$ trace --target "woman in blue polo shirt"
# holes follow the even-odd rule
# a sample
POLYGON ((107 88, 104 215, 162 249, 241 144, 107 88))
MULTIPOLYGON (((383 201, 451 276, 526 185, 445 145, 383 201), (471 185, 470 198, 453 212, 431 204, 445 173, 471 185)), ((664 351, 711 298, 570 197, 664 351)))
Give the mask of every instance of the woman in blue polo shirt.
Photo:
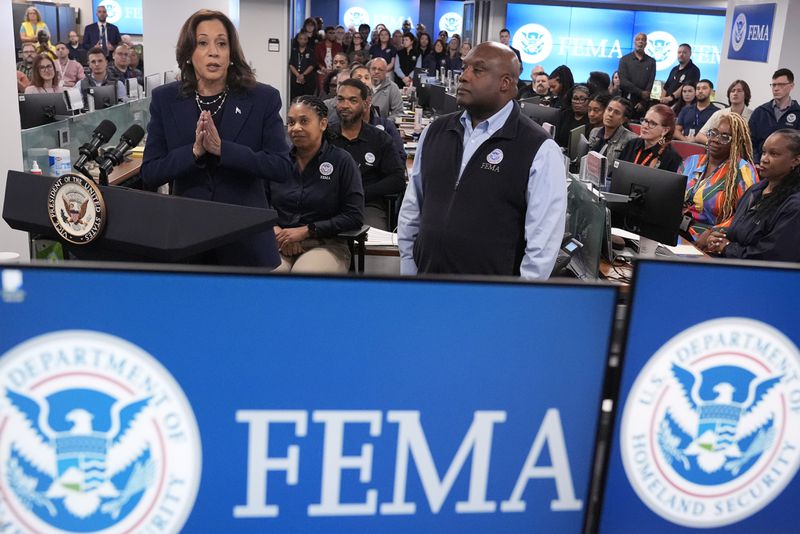
POLYGON ((388 30, 384 27, 378 34, 378 40, 370 49, 370 55, 372 59, 379 57, 385 59, 387 63, 387 72, 393 72, 395 64, 397 52, 396 48, 392 45, 391 36, 388 30))
POLYGON ((269 182, 268 194, 272 207, 278 211, 278 222, 274 229, 281 257, 281 264, 275 272, 347 273, 350 261, 350 254, 346 243, 335 236, 340 232, 360 228, 363 220, 364 200, 361 178, 356 164, 347 152, 328 143, 325 139, 328 109, 323 101, 313 96, 300 96, 293 101, 287 116, 287 131, 293 146, 290 154, 294 167, 293 177, 284 183, 269 182))
POLYGON ((708 237, 704 251, 729 258, 800 262, 800 164, 800 132, 792 129, 782 129, 771 134, 765 142, 758 169, 761 180, 746 191, 739 202, 731 225, 727 232, 715 231, 708 237))

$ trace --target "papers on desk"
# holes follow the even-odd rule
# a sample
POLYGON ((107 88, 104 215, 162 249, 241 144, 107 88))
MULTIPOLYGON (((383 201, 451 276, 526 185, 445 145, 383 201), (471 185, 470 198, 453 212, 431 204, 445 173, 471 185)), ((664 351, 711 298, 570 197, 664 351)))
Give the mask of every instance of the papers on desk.
MULTIPOLYGON (((688 244, 679 244, 676 246, 671 246, 660 244, 661 247, 663 247, 671 252, 675 255, 684 256, 703 256, 703 253, 701 252, 693 246, 688 244)), ((612 227, 612 235, 639 242, 640 236, 634 233, 626 231, 623 229, 612 227)))
POLYGON ((396 233, 385 231, 375 228, 370 228, 367 233, 366 246, 397 246, 398 242, 398 237, 396 233))

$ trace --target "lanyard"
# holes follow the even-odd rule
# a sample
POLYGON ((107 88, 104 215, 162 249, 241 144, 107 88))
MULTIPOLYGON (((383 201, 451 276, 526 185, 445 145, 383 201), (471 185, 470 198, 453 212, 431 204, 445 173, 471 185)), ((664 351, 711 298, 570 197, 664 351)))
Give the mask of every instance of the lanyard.
POLYGON ((666 147, 666 144, 664 144, 657 153, 651 152, 641 161, 640 160, 642 153, 641 147, 637 152, 634 163, 644 166, 654 166, 658 164, 660 157, 663 153, 666 147))

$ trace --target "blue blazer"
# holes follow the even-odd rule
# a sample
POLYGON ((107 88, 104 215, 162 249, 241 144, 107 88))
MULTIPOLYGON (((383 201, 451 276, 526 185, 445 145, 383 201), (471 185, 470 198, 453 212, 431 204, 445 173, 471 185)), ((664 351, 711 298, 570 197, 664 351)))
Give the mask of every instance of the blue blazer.
MULTIPOLYGON (((141 170, 142 181, 149 188, 153 189, 172 181, 174 195, 261 208, 268 208, 265 184, 269 180, 282 182, 291 178, 293 173, 286 136, 280 115, 281 101, 278 90, 261 83, 246 93, 228 93, 219 130, 221 141, 221 154, 217 168, 206 167, 203 160, 195 161, 192 151, 199 112, 194 96, 186 97, 180 94, 180 81, 157 87, 153 92, 147 138, 141 170)), ((269 230, 215 250, 218 263, 228 265, 250 265, 276 267, 280 262, 273 230, 269 230)))
MULTIPOLYGON (((98 43, 100 39, 100 32, 98 23, 94 23, 87 25, 84 29, 84 35, 81 47, 88 51, 98 43)), ((117 26, 110 23, 106 23, 107 40, 110 45, 114 47, 121 42, 121 35, 117 26)))

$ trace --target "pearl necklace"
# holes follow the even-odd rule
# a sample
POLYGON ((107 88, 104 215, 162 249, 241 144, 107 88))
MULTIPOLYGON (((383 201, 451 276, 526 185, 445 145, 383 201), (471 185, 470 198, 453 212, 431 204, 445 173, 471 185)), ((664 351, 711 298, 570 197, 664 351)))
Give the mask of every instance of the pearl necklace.
MULTIPOLYGON (((202 106, 204 105, 209 107, 218 102, 220 102, 216 109, 211 113, 212 117, 216 115, 220 110, 224 104, 226 98, 228 93, 227 87, 224 92, 212 100, 208 101, 201 101, 201 96, 200 98, 199 92, 195 91, 196 98, 196 102, 197 106, 201 113, 204 111, 202 106)), ((208 111, 212 111, 209 108, 208 111)))

